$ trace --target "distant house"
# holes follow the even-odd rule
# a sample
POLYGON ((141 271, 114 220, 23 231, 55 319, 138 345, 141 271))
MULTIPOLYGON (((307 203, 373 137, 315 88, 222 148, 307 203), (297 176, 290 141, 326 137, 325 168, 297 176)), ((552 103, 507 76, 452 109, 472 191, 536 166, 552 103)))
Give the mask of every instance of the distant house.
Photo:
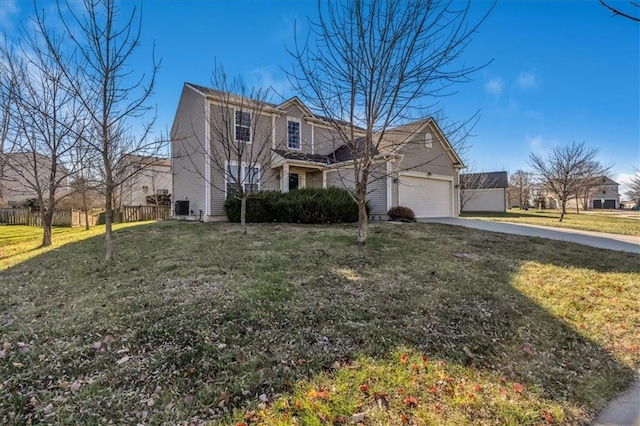
POLYGON ((460 203, 462 211, 506 212, 507 208, 508 175, 506 171, 498 172, 460 174, 460 203))
MULTIPOLYGON (((49 193, 49 182, 52 162, 50 158, 36 152, 18 152, 14 153, 4 153, 2 157, 3 165, 0 180, 0 207, 25 207, 28 200, 37 198, 40 190, 46 199, 49 193)), ((56 174, 57 186, 56 191, 58 198, 68 192, 68 171, 63 165, 58 165, 56 174)))
POLYGON ((170 191, 172 183, 171 160, 167 158, 133 155, 128 155, 124 173, 131 176, 120 186, 120 204, 124 206, 135 206, 151 204, 155 204, 157 200, 163 197, 167 199, 170 197, 170 191))
MULTIPOLYGON (((214 161, 228 163, 225 168, 244 177, 245 187, 252 190, 273 190, 286 192, 300 188, 323 188, 333 186, 354 188, 353 159, 350 151, 326 118, 313 113, 297 96, 279 104, 263 103, 257 113, 246 106, 257 102, 185 82, 172 127, 173 197, 179 215, 197 215, 201 212, 203 220, 227 220, 224 203, 229 192, 230 176, 214 165, 214 161), (262 163, 250 166, 243 160, 212 159, 212 153, 221 151, 222 138, 212 129, 212 123, 221 123, 227 116, 229 139, 235 144, 269 144, 271 149, 261 150, 254 146, 256 152, 267 151, 268 158, 262 163), (269 140, 252 140, 250 132, 258 127, 260 135, 269 135, 269 140)), ((389 208, 400 205, 413 209, 417 217, 456 217, 459 211, 458 180, 459 170, 465 166, 433 118, 426 118, 388 130, 383 141, 393 145, 393 150, 381 145, 381 152, 372 153, 374 166, 368 185, 368 200, 371 206, 370 216, 374 219, 385 219, 389 208)), ((363 129, 354 128, 356 138, 366 136, 363 129)))
MULTIPOLYGON (((620 208, 620 203, 619 184, 606 176, 591 178, 585 181, 585 187, 577 192, 577 194, 567 201, 567 209, 574 209, 578 206, 582 210, 601 209, 616 209, 620 208)), ((560 200, 556 200, 557 205, 561 206, 560 200)))
POLYGON ((583 204, 587 206, 588 209, 616 209, 620 208, 620 203, 619 184, 608 177, 603 176, 596 179, 594 186, 589 191, 585 201, 583 199, 583 204))

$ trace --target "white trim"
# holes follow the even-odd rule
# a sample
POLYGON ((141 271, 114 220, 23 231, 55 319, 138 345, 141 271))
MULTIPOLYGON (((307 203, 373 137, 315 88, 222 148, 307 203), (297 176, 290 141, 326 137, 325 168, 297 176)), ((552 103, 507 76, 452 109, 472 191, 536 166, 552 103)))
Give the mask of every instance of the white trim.
POLYGON ((286 123, 286 127, 287 149, 291 150, 300 151, 302 150, 302 122, 300 118, 287 116, 286 123), (292 147, 289 144, 289 122, 297 123, 299 126, 298 130, 299 146, 298 148, 292 147))
POLYGON ((209 102, 205 98, 205 118, 204 122, 205 128, 205 156, 204 160, 205 166, 205 179, 204 177, 205 201, 204 212, 205 216, 209 216, 211 213, 211 163, 211 142, 210 127, 211 111, 209 102))
POLYGON ((312 123, 311 126, 311 153, 312 155, 315 154, 315 127, 312 123))
POLYGON ((431 174, 423 172, 410 171, 406 171, 399 174, 401 176, 416 177, 432 179, 437 180, 444 180, 453 182, 455 177, 447 175, 431 174))
POLYGON ((386 180, 386 191, 387 189, 386 198, 386 210, 389 211, 389 210, 392 206, 392 171, 391 163, 387 160, 386 167, 386 171, 387 175, 386 180))
POLYGON ((272 116, 272 149, 275 150, 276 148, 276 118, 273 114, 272 116))
POLYGON ((326 189, 327 187, 327 178, 328 170, 324 169, 323 171, 322 169, 322 182, 323 186, 322 187, 326 189))

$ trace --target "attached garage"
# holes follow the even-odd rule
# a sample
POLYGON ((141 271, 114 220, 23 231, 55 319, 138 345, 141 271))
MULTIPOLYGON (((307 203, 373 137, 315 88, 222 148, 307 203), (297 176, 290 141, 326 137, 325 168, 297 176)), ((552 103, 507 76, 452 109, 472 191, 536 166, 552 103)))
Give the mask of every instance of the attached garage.
POLYGON ((614 199, 604 199, 604 207, 602 201, 599 199, 594 199, 593 202, 593 209, 616 209, 616 200, 614 199))
POLYGON ((417 218, 453 217, 453 208, 452 181, 423 177, 400 175, 398 185, 398 204, 412 209, 417 218))

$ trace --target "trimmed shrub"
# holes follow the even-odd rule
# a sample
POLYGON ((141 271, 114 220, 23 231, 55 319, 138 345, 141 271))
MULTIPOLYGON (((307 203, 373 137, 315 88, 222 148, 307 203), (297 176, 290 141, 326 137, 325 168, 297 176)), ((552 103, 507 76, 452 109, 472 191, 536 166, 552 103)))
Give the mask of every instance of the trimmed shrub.
MULTIPOLYGON (((318 224, 319 223, 344 223, 355 222, 359 219, 357 206, 348 190, 342 188, 332 187, 327 189, 307 188, 295 190, 285 193, 274 191, 261 191, 250 194, 247 200, 247 215, 246 219, 248 223, 271 222, 318 224)), ((233 222, 240 222, 240 216, 241 200, 230 195, 225 202, 225 208, 229 220, 233 222)), ((367 213, 371 210, 367 202, 367 213)))
POLYGON ((387 213, 391 220, 415 221, 415 216, 414 212, 410 208, 402 206, 397 206, 391 208, 387 213))

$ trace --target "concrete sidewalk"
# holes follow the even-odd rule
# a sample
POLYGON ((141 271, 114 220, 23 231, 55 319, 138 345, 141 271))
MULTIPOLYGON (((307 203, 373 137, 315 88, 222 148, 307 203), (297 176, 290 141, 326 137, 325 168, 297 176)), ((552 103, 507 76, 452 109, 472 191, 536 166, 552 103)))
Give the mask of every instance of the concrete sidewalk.
MULTIPOLYGON (((502 222, 493 222, 480 220, 452 218, 443 218, 441 219, 421 219, 420 222, 440 223, 508 234, 536 237, 565 241, 599 248, 640 254, 640 237, 628 236, 595 232, 555 228, 531 225, 525 225, 502 222)), ((619 396, 610 402, 608 406, 600 414, 592 424, 592 426, 640 426, 640 376, 625 394, 619 396)))
POLYGON ((640 237, 604 233, 569 229, 555 228, 541 226, 488 221, 474 219, 452 218, 435 218, 433 219, 419 219, 418 222, 435 223, 440 223, 477 229, 494 232, 551 239, 570 242, 599 248, 640 254, 640 237))

